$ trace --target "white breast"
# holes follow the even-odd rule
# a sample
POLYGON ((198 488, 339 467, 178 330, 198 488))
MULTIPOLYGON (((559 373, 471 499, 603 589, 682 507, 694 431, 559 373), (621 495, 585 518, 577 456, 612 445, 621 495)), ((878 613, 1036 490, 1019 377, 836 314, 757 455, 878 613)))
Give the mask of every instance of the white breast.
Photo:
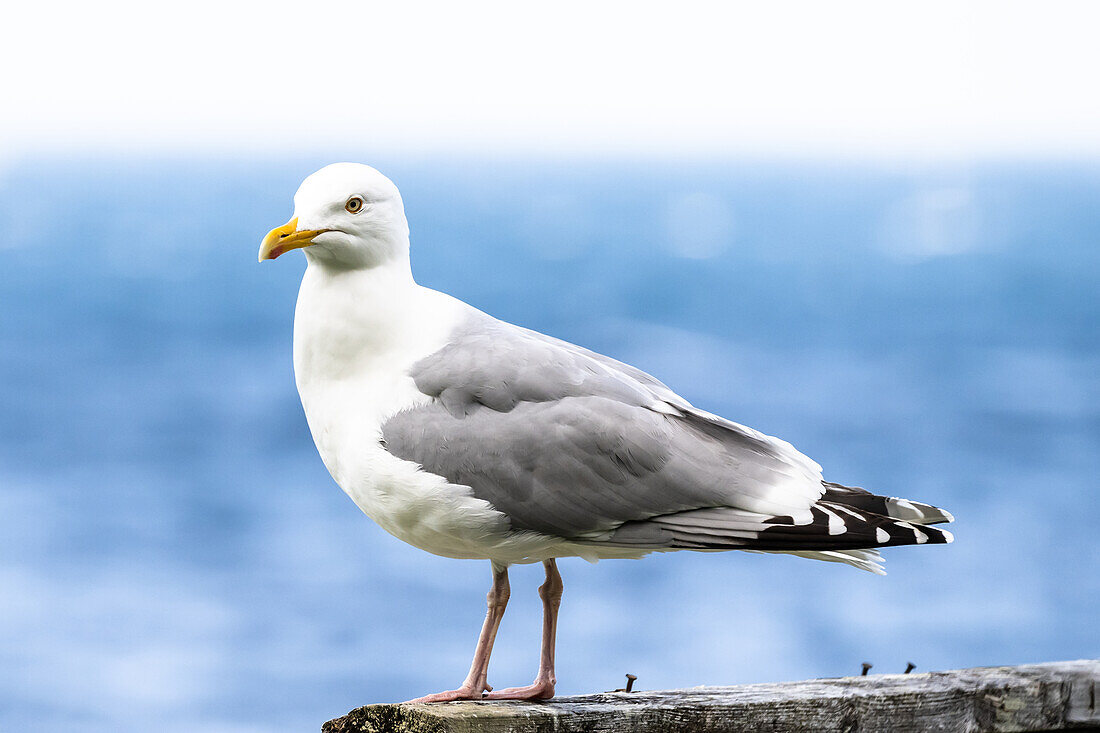
POLYGON ((507 533, 507 519, 485 502, 410 463, 388 454, 381 444, 381 424, 396 412, 430 399, 417 390, 407 371, 416 361, 442 348, 469 306, 442 294, 419 286, 411 280, 372 270, 332 274, 312 264, 303 279, 295 315, 294 359, 297 384, 309 426, 321 457, 336 482, 371 519, 400 539, 430 552, 451 557, 487 557, 507 533))

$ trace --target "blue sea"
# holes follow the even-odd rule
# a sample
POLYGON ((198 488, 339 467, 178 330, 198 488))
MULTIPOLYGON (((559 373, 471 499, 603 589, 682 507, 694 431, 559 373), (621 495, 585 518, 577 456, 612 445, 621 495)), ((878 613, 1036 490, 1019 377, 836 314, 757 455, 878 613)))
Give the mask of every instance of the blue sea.
MULTIPOLYGON (((363 153, 401 186, 410 220, 416 278, 501 318, 569 340, 645 368, 701 407, 786 439, 822 464, 829 479, 945 506, 957 516, 955 545, 888 550, 887 578, 785 556, 680 553, 596 564, 567 559, 557 658, 560 694, 619 688, 629 671, 648 689, 850 675, 872 661, 876 673, 1051 661, 1100 655, 1100 166, 1008 162, 879 166, 839 163, 429 159, 387 160, 363 153)), ((291 215, 291 196, 302 178, 331 159, 197 158, 27 158, 0 168, 0 730, 246 732, 308 730, 363 703, 400 700, 457 685, 464 676, 484 611, 489 563, 438 558, 405 545, 373 525, 334 484, 317 457, 295 392, 291 360, 292 312, 304 261, 299 252, 259 266, 258 240, 291 215)), ((515 568, 512 594, 489 676, 493 685, 525 684, 538 666, 540 568, 515 568)))

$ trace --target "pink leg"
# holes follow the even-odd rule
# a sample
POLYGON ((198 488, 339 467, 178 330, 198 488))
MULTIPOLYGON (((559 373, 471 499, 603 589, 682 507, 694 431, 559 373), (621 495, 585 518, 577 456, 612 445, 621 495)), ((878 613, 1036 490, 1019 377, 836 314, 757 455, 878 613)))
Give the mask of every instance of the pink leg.
POLYGON ((556 680, 554 664, 557 618, 563 591, 563 583, 554 559, 545 561, 546 579, 538 591, 543 602, 544 620, 540 665, 535 681, 530 686, 505 689, 487 694, 486 699, 503 699, 526 700, 548 699, 554 697, 556 680))
POLYGON ((459 700, 481 699, 484 692, 492 689, 487 683, 487 670, 496 634, 510 595, 507 567, 493 563, 493 583, 487 597, 488 608, 486 618, 481 631, 469 673, 466 679, 458 689, 432 694, 408 701, 414 703, 441 702, 459 700))

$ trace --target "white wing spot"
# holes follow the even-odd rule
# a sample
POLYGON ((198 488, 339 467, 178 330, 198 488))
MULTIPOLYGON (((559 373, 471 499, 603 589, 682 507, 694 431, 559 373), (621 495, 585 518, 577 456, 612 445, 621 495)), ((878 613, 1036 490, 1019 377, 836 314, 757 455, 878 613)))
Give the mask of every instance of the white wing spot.
POLYGON ((880 527, 876 529, 876 540, 880 543, 885 543, 890 540, 890 536, 885 530, 880 527))
POLYGON ((792 524, 795 526, 810 525, 813 521, 813 514, 808 508, 805 510, 794 512, 790 515, 792 518, 792 524))
POLYGON ((892 517, 913 520, 919 519, 923 517, 924 513, 908 500, 894 497, 889 500, 891 510, 889 513, 892 517))
POLYGON ((846 524, 842 518, 836 513, 825 507, 819 505, 819 508, 828 516, 828 531, 829 535, 836 535, 845 533, 847 530, 846 524))

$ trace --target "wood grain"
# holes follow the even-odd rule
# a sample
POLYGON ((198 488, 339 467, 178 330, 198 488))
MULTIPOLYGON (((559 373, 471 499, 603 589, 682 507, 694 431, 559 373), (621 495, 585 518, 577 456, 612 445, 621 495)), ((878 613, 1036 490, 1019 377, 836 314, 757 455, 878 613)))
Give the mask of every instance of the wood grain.
POLYGON ((322 726, 324 733, 633 733, 760 731, 804 731, 846 733, 949 731, 1100 731, 1100 659, 1011 667, 994 667, 902 675, 881 675, 727 687, 705 687, 665 691, 643 691, 564 697, 541 703, 499 702, 460 702, 437 704, 386 704, 361 707, 322 726))

